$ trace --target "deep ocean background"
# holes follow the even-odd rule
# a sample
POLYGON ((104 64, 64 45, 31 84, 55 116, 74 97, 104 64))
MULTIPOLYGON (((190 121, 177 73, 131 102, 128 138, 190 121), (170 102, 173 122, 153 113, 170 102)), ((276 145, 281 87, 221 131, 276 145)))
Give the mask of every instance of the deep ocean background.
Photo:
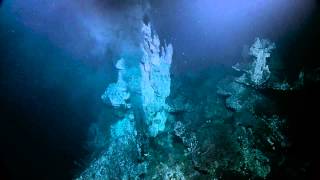
MULTIPOLYGON (((45 36, 38 33, 16 22, 15 18, 10 17, 1 11, 0 16, 0 138, 0 179, 70 179, 84 169, 85 161, 90 155, 90 149, 86 146, 89 125, 98 118, 104 107, 100 97, 106 86, 115 75, 111 72, 112 63, 102 58, 89 62, 85 56, 74 56, 64 49, 58 46, 45 36)), ((288 135, 293 140, 288 152, 289 162, 286 169, 280 169, 271 175, 271 179, 287 178, 282 176, 284 171, 289 171, 294 168, 300 170, 286 173, 296 173, 297 179, 305 178, 310 179, 319 179, 319 151, 318 144, 320 135, 319 130, 319 120, 320 84, 308 81, 302 90, 284 95, 267 92, 277 100, 282 113, 288 115, 289 130, 288 135)), ((277 54, 283 62, 288 75, 295 79, 297 74, 303 67, 307 73, 320 67, 320 10, 319 4, 309 17, 296 29, 276 39, 277 48, 277 54)), ((205 58, 206 60, 197 62, 193 56, 186 62, 182 60, 185 55, 175 54, 172 74, 181 74, 188 67, 199 65, 193 73, 197 73, 211 69, 208 63, 211 51, 205 58)), ((160 23, 155 25, 159 32, 159 36, 169 40, 174 34, 172 30, 165 31, 165 26, 160 23)), ((180 41, 177 46, 184 46, 180 41)), ((182 47, 177 47, 177 49, 189 49, 182 47)))

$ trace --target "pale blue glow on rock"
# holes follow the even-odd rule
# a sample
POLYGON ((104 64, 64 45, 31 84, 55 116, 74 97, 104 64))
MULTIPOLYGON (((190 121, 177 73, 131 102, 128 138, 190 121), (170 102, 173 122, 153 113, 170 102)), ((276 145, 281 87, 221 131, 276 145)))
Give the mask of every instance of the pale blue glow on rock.
POLYGON ((117 62, 116 67, 118 69, 119 69, 118 75, 118 79, 116 83, 113 83, 109 85, 105 93, 101 97, 104 102, 107 102, 108 98, 113 106, 118 107, 122 105, 127 106, 128 106, 127 102, 126 102, 129 98, 130 97, 130 93, 128 91, 128 87, 127 83, 123 78, 125 72, 125 68, 124 61, 125 60, 121 59, 117 62))
POLYGON ((251 63, 245 64, 238 63, 232 67, 237 71, 244 72, 241 76, 236 79, 236 81, 243 84, 257 86, 257 87, 262 85, 266 83, 269 79, 271 74, 267 61, 271 56, 271 52, 276 48, 275 44, 270 41, 266 39, 264 39, 256 38, 254 43, 253 44, 250 48, 250 50, 249 55, 253 56, 253 59, 251 63))
POLYGON ((144 40, 143 44, 141 44, 143 52, 143 56, 140 67, 141 71, 141 83, 142 105, 145 115, 145 120, 149 128, 149 132, 151 136, 156 136, 157 134, 165 129, 165 125, 167 118, 166 112, 167 108, 166 99, 170 94, 170 86, 171 82, 170 75, 170 67, 172 60, 173 49, 171 44, 167 45, 164 47, 160 47, 160 41, 157 35, 152 35, 151 24, 147 25, 143 24, 142 31, 144 35, 144 40))
POLYGON ((105 92, 102 96, 103 101, 107 102, 110 101, 113 107, 117 110, 119 106, 123 106, 125 110, 123 114, 123 118, 111 126, 111 133, 110 144, 106 152, 96 160, 92 162, 88 169, 83 172, 78 179, 89 179, 93 177, 96 179, 108 179, 114 177, 118 177, 121 179, 128 179, 135 178, 147 171, 148 162, 137 163, 135 157, 139 156, 143 156, 141 150, 140 143, 137 138, 138 132, 136 127, 137 121, 141 122, 141 119, 145 123, 148 128, 147 136, 155 137, 164 130, 167 119, 167 105, 165 101, 170 94, 170 67, 172 60, 173 49, 171 45, 160 48, 160 41, 157 35, 153 34, 150 23, 149 25, 142 24, 143 43, 141 43, 142 59, 136 62, 133 56, 132 59, 126 58, 122 58, 117 62, 115 66, 118 71, 118 79, 116 83, 111 83, 105 92), (138 111, 143 113, 142 119, 134 115, 138 111), (131 66, 127 67, 128 60, 131 60, 131 66))
POLYGON ((270 54, 273 49, 275 48, 275 44, 265 39, 261 39, 257 38, 255 42, 250 49, 250 54, 254 56, 255 57, 254 61, 252 65, 252 69, 250 72, 251 76, 251 80, 255 85, 259 85, 265 82, 269 79, 270 73, 269 67, 267 64, 267 58, 269 58, 271 54, 270 54))
POLYGON ((137 132, 135 128, 134 117, 133 113, 129 113, 125 118, 119 121, 111 127, 111 137, 112 139, 116 139, 122 143, 123 145, 127 144, 131 141, 135 139, 135 137, 137 134, 137 132))

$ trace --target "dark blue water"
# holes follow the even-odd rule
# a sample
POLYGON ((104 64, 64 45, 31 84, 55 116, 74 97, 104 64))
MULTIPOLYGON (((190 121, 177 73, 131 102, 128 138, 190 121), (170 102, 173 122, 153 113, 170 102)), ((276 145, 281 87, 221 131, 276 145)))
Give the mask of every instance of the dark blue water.
POLYGON ((100 94, 105 89, 104 84, 108 82, 104 73, 100 73, 97 68, 84 63, 69 56, 62 50, 53 45, 44 37, 36 35, 31 31, 22 27, 6 24, 2 20, 0 31, 1 46, 0 50, 1 64, 1 81, 0 85, 1 113, 1 167, 0 176, 4 179, 19 179, 23 178, 38 179, 71 179, 81 166, 82 162, 89 154, 87 143, 88 126, 97 116, 101 108, 100 94))
MULTIPOLYGON (((85 169, 93 151, 87 146, 89 126, 100 118, 105 107, 100 98, 107 85, 116 76, 116 72, 112 71, 112 61, 94 60, 89 62, 84 56, 76 56, 52 42, 48 37, 18 23, 2 13, 0 19, 0 137, 1 141, 0 152, 0 179, 72 179, 85 169)), ((270 179, 294 179, 314 179, 318 177, 319 159, 317 144, 319 135, 318 126, 319 99, 320 84, 310 80, 306 82, 305 87, 298 91, 281 94, 273 92, 264 92, 276 100, 279 113, 288 117, 288 136, 292 142, 285 154, 288 160, 285 164, 271 173, 270 179)), ((292 80, 296 79, 296 74, 302 69, 312 74, 315 69, 320 67, 320 23, 320 12, 318 8, 296 29, 287 33, 276 40, 277 46, 277 56, 283 60, 286 72, 292 80)), ((187 68, 199 64, 192 71, 198 73, 206 69, 211 58, 226 57, 228 62, 221 62, 216 64, 231 64, 234 54, 228 55, 211 56, 211 48, 197 51, 197 53, 204 53, 210 51, 203 61, 198 59, 196 55, 184 61, 185 55, 178 54, 173 57, 178 59, 173 65, 173 76, 182 76, 187 68)), ((162 26, 158 33, 167 39, 174 39, 174 30, 165 32, 166 27, 162 26)), ((187 50, 191 47, 178 47, 177 49, 187 50)), ((179 46, 183 46, 184 41, 180 39, 179 46)), ((113 57, 113 53, 109 53, 107 57, 113 57)), ((237 53, 242 51, 238 49, 233 51, 237 53)), ((317 71, 314 76, 319 75, 317 71)))

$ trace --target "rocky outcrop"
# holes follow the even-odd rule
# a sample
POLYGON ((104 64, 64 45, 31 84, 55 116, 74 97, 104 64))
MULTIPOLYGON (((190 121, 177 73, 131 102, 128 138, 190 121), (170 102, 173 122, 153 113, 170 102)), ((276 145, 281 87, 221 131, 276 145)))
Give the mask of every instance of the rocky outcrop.
POLYGON ((160 132, 164 130, 167 117, 167 105, 165 101, 170 94, 170 87, 171 83, 170 74, 170 67, 172 59, 173 49, 171 44, 167 45, 163 47, 160 46, 160 41, 157 35, 153 34, 152 33, 150 24, 147 25, 143 24, 142 31, 144 35, 144 42, 140 45, 142 46, 143 56, 140 64, 141 78, 141 94, 142 106, 144 113, 145 117, 145 121, 149 128, 149 132, 151 136, 156 136, 160 132))
POLYGON ((254 58, 252 63, 243 67, 242 68, 240 64, 236 64, 234 67, 235 70, 244 72, 244 74, 237 79, 237 81, 246 84, 256 86, 260 86, 267 82, 269 80, 271 72, 270 73, 269 67, 267 63, 267 57, 268 59, 271 55, 271 51, 275 48, 275 44, 270 42, 269 40, 265 39, 256 38, 256 39, 254 43, 250 48, 249 56, 251 54, 254 58))
MULTIPOLYGON (((119 59, 115 66, 118 71, 118 77, 117 82, 111 83, 101 97, 104 102, 111 105, 115 110, 120 112, 122 119, 111 126, 110 143, 107 149, 95 160, 90 165, 80 176, 78 179, 136 179, 147 172, 148 162, 143 160, 143 157, 148 157, 147 153, 143 155, 140 138, 137 138, 138 134, 145 137, 154 137, 164 130, 167 119, 167 109, 166 99, 170 94, 170 87, 171 83, 170 74, 170 67, 172 59, 173 49, 171 44, 160 47, 160 41, 157 35, 151 29, 151 24, 143 24, 142 29, 143 41, 140 47, 142 54, 141 59, 131 58, 126 57, 119 59), (147 127, 147 132, 143 131, 143 127, 147 127)), ((175 173, 166 175, 170 178, 175 173)))

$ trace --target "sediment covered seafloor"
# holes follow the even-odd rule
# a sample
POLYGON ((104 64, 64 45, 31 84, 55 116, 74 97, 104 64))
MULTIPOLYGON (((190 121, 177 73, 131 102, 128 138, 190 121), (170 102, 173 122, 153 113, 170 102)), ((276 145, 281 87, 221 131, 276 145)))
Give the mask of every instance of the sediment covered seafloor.
MULTIPOLYGON (((111 125, 110 136, 104 132, 97 133, 101 137, 96 137, 97 142, 105 141, 105 137, 111 138, 77 179, 253 179, 266 179, 279 176, 279 169, 285 169, 290 163, 288 156, 290 149, 289 117, 281 105, 281 101, 304 90, 306 84, 313 84, 318 80, 310 74, 300 71, 289 82, 287 76, 283 73, 277 59, 273 58, 272 53, 276 48, 275 44, 266 39, 256 38, 248 51, 249 59, 243 59, 232 67, 217 65, 200 72, 181 75, 170 75, 170 65, 172 61, 172 44, 161 46, 156 32, 147 24, 142 24, 142 31, 145 40, 141 45, 142 57, 135 59, 122 58, 116 63, 115 68, 118 72, 118 81, 109 85, 101 99, 112 108, 116 122, 111 125)), ((291 175, 284 172, 284 178, 291 175)), ((97 127, 94 131, 101 131, 97 127)))
POLYGON ((27 1, 0 1, 0 137, 1 141, 0 156, 0 179, 32 179, 123 180, 138 179, 145 180, 234 179, 319 179, 319 149, 318 145, 319 129, 318 123, 320 95, 320 35, 320 4, 314 0, 297 1, 285 0, 274 1, 166 0, 90 0, 35 0, 27 1))

